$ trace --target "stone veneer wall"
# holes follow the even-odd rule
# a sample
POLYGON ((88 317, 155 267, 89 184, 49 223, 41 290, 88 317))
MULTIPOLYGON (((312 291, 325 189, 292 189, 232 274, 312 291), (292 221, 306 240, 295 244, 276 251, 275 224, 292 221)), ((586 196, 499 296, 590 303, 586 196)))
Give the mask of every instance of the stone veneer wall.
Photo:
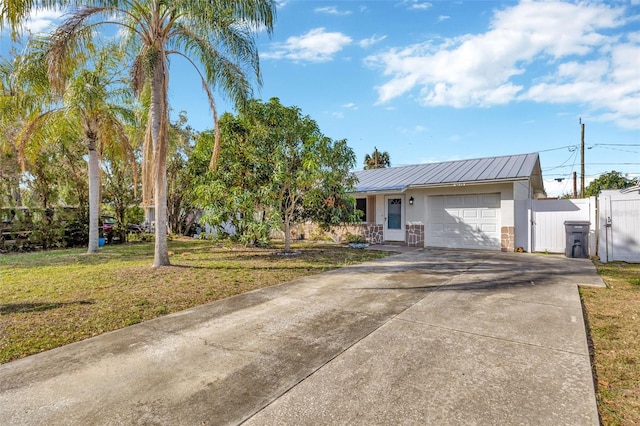
POLYGON ((384 237, 383 233, 384 229, 383 224, 370 223, 372 224, 367 224, 363 225, 364 236, 370 244, 382 244, 384 237))
POLYGON ((409 222, 406 226, 406 242, 408 246, 413 247, 423 247, 425 240, 425 232, 424 225, 420 222, 409 222))
POLYGON ((506 252, 510 252, 514 251, 515 247, 515 228, 512 226, 505 226, 501 228, 501 251, 506 252))

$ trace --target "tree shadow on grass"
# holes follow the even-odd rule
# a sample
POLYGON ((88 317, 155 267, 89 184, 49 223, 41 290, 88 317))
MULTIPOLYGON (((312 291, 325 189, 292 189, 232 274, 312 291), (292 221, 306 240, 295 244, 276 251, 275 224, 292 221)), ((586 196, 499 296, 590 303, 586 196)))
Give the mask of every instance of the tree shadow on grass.
POLYGON ((70 305, 86 305, 93 304, 93 301, 77 301, 73 302, 63 302, 49 303, 45 302, 39 303, 26 303, 4 304, 0 304, 0 315, 7 315, 19 313, 25 313, 40 312, 59 308, 70 305))

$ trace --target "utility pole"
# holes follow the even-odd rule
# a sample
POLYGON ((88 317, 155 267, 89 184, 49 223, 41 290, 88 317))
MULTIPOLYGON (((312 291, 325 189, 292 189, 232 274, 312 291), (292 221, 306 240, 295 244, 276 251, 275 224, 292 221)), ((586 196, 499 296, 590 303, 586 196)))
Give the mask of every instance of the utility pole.
POLYGON ((584 155, 585 149, 585 126, 580 117, 581 133, 581 191, 580 193, 582 199, 585 195, 585 159, 584 155))
POLYGON ((576 199, 577 199, 577 172, 575 171, 573 171, 573 198, 576 199))

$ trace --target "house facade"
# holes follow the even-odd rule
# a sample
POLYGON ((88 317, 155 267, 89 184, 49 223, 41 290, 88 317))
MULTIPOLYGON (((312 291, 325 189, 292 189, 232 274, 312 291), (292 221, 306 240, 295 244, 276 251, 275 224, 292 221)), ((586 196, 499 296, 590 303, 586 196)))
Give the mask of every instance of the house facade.
POLYGON ((531 200, 545 196, 538 153, 528 154, 425 164, 359 171, 355 172, 358 181, 354 195, 357 208, 363 212, 362 231, 370 243, 401 242, 411 246, 478 249, 512 251, 521 246, 526 252, 531 250, 531 200))

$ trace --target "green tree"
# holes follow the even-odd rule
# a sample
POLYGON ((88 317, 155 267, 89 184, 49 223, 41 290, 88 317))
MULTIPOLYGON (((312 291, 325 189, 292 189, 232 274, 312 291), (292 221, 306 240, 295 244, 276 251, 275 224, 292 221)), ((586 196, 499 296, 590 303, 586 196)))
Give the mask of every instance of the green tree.
MULTIPOLYGON (((128 159, 123 157, 122 153, 118 150, 108 149, 112 147, 107 147, 104 152, 101 163, 102 181, 102 202, 106 204, 106 208, 116 219, 118 224, 115 229, 120 241, 125 241, 126 237, 126 227, 129 222, 129 216, 133 208, 137 209, 140 202, 140 193, 136 176, 137 172, 128 162, 128 159)), ((138 167, 137 162, 133 167, 138 167)))
POLYGON ((193 191, 193 178, 187 165, 192 152, 196 134, 191 127, 187 125, 187 117, 185 112, 181 112, 177 121, 171 124, 169 131, 169 147, 167 173, 167 195, 168 223, 169 231, 176 234, 186 234, 195 216, 195 209, 193 191))
MULTIPOLYGON (((33 138, 36 133, 43 131, 49 132, 69 126, 73 126, 77 128, 85 148, 88 152, 89 224, 88 254, 98 252, 100 197, 100 157, 106 145, 116 145, 126 153, 133 164, 133 152, 125 131, 124 121, 133 121, 133 113, 123 104, 128 94, 120 74, 119 53, 110 45, 99 50, 90 64, 91 69, 87 69, 84 56, 69 57, 64 63, 64 69, 60 68, 53 72, 49 68, 47 75, 53 94, 51 107, 42 113, 30 119, 22 132, 22 143, 26 143, 33 138)), ((28 67, 35 69, 41 67, 45 69, 55 47, 46 38, 32 42, 29 47, 28 67)))
MULTIPOLYGON (((0 59, 0 153, 0 185, 5 196, 1 203, 7 205, 27 205, 31 207, 41 207, 46 209, 62 202, 73 205, 87 201, 86 180, 86 172, 82 172, 84 160, 78 150, 79 134, 65 122, 55 126, 37 126, 37 119, 47 114, 53 102, 44 64, 42 50, 27 49, 20 56, 13 51, 11 60, 0 59), (53 143, 59 146, 47 146, 53 143)), ((43 46, 39 41, 33 41, 29 46, 43 46)))
POLYGON ((220 160, 215 172, 207 172, 207 166, 212 154, 214 143, 213 131, 199 133, 193 153, 189 160, 190 179, 196 184, 196 203, 205 212, 202 221, 216 228, 218 235, 223 235, 231 227, 234 231, 233 238, 245 244, 253 244, 262 245, 267 243, 270 230, 278 226, 274 218, 278 216, 271 211, 268 190, 273 168, 271 161, 272 141, 255 138, 252 132, 253 127, 246 114, 235 115, 226 112, 219 121, 221 137, 224 142, 221 146, 220 160))
POLYGON ((18 152, 17 135, 22 124, 24 110, 20 108, 20 103, 19 99, 22 88, 16 78, 16 66, 19 58, 14 53, 14 60, 0 58, 0 207, 5 206, 22 205, 20 186, 21 171, 18 152))
POLYGON ((236 232, 246 232, 250 226, 264 226, 266 233, 277 222, 285 237, 285 250, 290 252, 291 230, 300 221, 310 220, 328 226, 356 220, 352 199, 347 193, 353 189, 355 179, 350 171, 355 163, 355 155, 344 140, 334 141, 321 133, 317 123, 308 116, 303 116, 298 107, 284 107, 276 97, 266 103, 254 100, 241 110, 237 118, 226 116, 220 123, 224 142, 223 146, 235 146, 236 156, 225 153, 213 177, 214 182, 208 185, 212 210, 226 213, 218 213, 218 220, 229 220, 236 225, 236 232))
POLYGON ((59 7, 65 4, 72 4, 76 2, 72 0, 3 0, 0 6, 0 30, 4 29, 5 25, 8 25, 14 38, 20 34, 23 23, 31 11, 37 9, 59 7))
POLYGON ((597 196, 602 189, 622 189, 633 186, 638 184, 638 178, 632 179, 628 179, 619 172, 613 170, 613 171, 605 173, 601 175, 590 183, 585 189, 585 197, 597 196))
POLYGON ((364 170, 383 168, 390 167, 390 157, 389 153, 385 151, 381 153, 375 146, 372 155, 366 154, 364 160, 364 170))
MULTIPOLYGON (((275 12, 275 2, 270 0, 222 0, 213 2, 201 0, 149 1, 127 0, 113 1, 88 1, 86 6, 72 10, 65 21, 54 33, 55 48, 49 58, 50 69, 54 74, 62 68, 73 50, 85 50, 96 28, 97 22, 120 25, 127 34, 126 42, 134 57, 131 69, 134 92, 140 96, 148 86, 150 93, 150 105, 143 159, 143 180, 148 180, 152 170, 154 184, 153 193, 156 229, 153 267, 169 265, 167 246, 167 193, 168 113, 169 55, 178 55, 192 64, 200 76, 212 110, 214 125, 218 129, 213 90, 220 89, 239 105, 250 96, 251 86, 247 73, 252 71, 260 81, 259 58, 253 34, 260 29, 272 30, 275 12)), ((219 136, 216 140, 210 166, 215 166, 219 150, 219 136)), ((21 9, 19 5, 7 15, 10 19, 19 19, 21 9)), ((24 5, 27 0, 15 1, 11 2, 24 5)))

